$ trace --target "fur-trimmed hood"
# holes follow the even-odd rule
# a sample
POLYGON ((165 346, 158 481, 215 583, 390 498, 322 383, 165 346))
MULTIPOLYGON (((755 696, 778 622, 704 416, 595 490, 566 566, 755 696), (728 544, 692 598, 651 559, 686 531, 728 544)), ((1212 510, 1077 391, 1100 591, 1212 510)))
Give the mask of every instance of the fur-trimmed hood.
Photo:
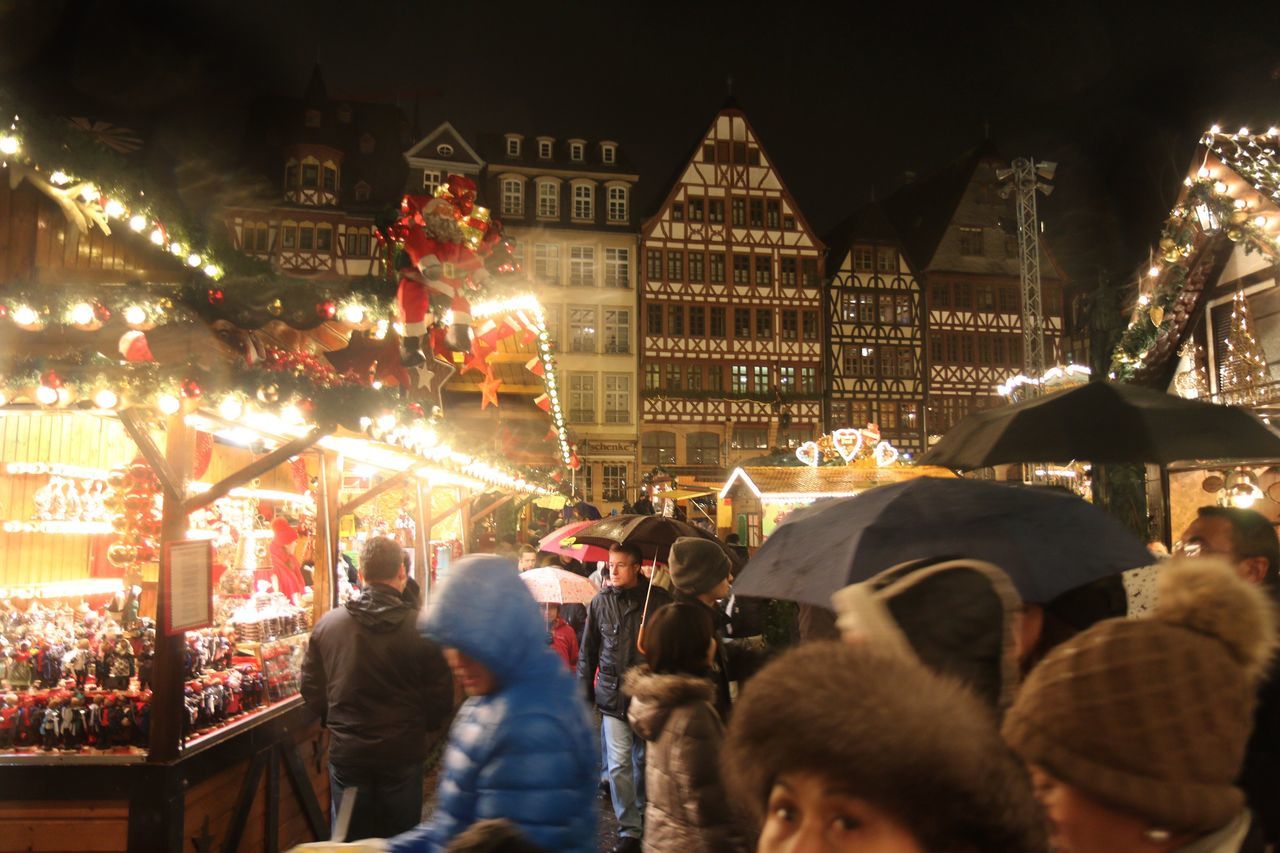
POLYGON ((687 704, 699 702, 712 703, 714 699, 714 685, 709 679, 685 674, 654 674, 647 665, 639 665, 625 675, 623 690, 633 698, 628 713, 633 727, 645 740, 654 741, 659 737, 673 710, 687 704))

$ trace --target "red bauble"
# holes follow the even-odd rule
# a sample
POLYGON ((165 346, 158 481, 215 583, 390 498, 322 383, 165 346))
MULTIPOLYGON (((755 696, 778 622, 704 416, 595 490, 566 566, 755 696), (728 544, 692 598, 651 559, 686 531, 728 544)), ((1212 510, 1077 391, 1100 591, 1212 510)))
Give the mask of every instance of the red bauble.
POLYGON ((337 311, 336 303, 331 300, 325 300, 317 305, 317 314, 323 319, 330 320, 336 317, 337 311))
POLYGON ((9 313, 9 309, 6 305, 0 304, 0 319, 3 319, 7 317, 9 313))
POLYGON ((111 311, 103 304, 96 301, 93 305, 93 310, 95 318, 99 323, 105 323, 109 321, 111 317, 111 311))
POLYGON ((62 380, 55 370, 47 370, 41 376, 41 384, 54 389, 62 387, 62 380))
POLYGON ((211 305, 215 306, 219 306, 223 303, 225 296, 224 291, 219 288, 212 288, 208 290, 208 300, 211 305))
POLYGON ((180 385, 180 390, 183 396, 189 399, 194 399, 199 398, 202 394, 202 390, 199 384, 193 379, 188 378, 183 380, 180 385))

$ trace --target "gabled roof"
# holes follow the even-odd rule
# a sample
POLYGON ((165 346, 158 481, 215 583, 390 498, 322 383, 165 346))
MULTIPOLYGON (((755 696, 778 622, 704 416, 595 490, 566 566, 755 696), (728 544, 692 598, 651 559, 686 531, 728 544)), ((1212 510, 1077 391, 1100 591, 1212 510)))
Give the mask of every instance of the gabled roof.
POLYGON ((934 466, 866 467, 855 465, 829 465, 814 467, 740 467, 735 469, 719 493, 725 496, 734 485, 743 484, 757 495, 778 498, 794 497, 798 500, 812 500, 828 497, 843 497, 855 495, 878 485, 900 482, 922 476, 950 478, 956 476, 947 469, 934 466))
POLYGON ((405 152, 405 158, 439 161, 469 162, 482 168, 486 164, 466 139, 449 121, 444 121, 405 152), (436 146, 446 142, 454 147, 454 154, 448 157, 441 156, 436 150, 436 146))
POLYGON ((902 237, 904 249, 913 268, 921 272, 928 268, 963 197, 980 162, 990 159, 1004 161, 992 142, 988 139, 979 146, 928 177, 906 184, 883 201, 884 212, 902 237))
POLYGON ((826 269, 829 274, 838 269, 855 242, 872 242, 902 244, 902 239, 885 213, 881 204, 873 201, 857 209, 832 229, 830 233, 823 238, 828 250, 826 269))

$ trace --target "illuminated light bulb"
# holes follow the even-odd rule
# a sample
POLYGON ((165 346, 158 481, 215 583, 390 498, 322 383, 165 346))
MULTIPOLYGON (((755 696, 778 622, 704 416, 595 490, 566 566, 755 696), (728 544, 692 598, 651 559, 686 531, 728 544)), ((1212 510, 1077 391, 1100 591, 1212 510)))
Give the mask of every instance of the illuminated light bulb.
POLYGON ((211 278, 218 278, 221 274, 220 268, 214 264, 211 263, 204 266, 203 271, 205 275, 211 278))
POLYGON ((118 396, 112 390, 103 388, 96 392, 93 398, 94 405, 99 409, 114 409, 118 402, 118 396))
POLYGON ((100 198, 100 194, 98 190, 91 185, 87 185, 81 190, 80 196, 84 202, 92 202, 100 198))
POLYGON ((372 420, 367 417, 361 417, 359 420, 359 425, 362 430, 367 430, 372 424, 372 420))
POLYGON ((162 246, 164 242, 163 233, 158 229, 154 229, 150 235, 150 239, 153 244, 157 246, 162 246))
POLYGON ((61 170, 55 170, 50 177, 50 182, 58 186, 64 186, 71 181, 71 177, 61 170))
POLYGON ((383 386, 383 382, 374 380, 375 381, 371 383, 371 387, 375 390, 380 390, 383 386))
POLYGON ((377 427, 384 432, 389 431, 396 426, 396 417, 392 414, 386 414, 379 417, 377 421, 377 427))
POLYGON ((19 139, 15 136, 7 135, 0 135, 0 154, 9 155, 16 154, 20 147, 19 139))
POLYGON ((14 323, 20 326, 35 326, 39 321, 39 316, 37 312, 29 306, 23 305, 15 308, 12 314, 14 323))
POLYGON ((81 302, 73 306, 70 312, 70 317, 73 323, 79 326, 86 326, 92 323, 95 318, 93 308, 89 303, 81 302))
POLYGON ((285 422, 291 425, 299 425, 303 423, 304 419, 301 411, 295 404, 290 404, 282 409, 280 415, 285 422))
POLYGON ((363 307, 357 304, 349 304, 342 309, 342 319, 346 322, 354 324, 360 323, 364 320, 365 314, 363 307))
POLYGON ((35 397, 38 404, 45 406, 52 406, 58 401, 58 394, 55 388, 45 385, 39 385, 35 392, 35 397))
POLYGON ((1221 128, 1217 123, 1211 126, 1209 133, 1213 134, 1217 134, 1221 133, 1221 128))
POLYGON ((1243 209, 1248 205, 1244 199, 1237 199, 1233 202, 1235 209, 1243 209))
POLYGON ((1148 277, 1158 277, 1160 273, 1160 268, 1154 265, 1148 269, 1148 277))
POLYGON ((182 256, 185 252, 185 248, 180 242, 175 242, 170 245, 170 253, 176 256, 182 256))
POLYGON ((388 324, 386 320, 379 320, 371 336, 376 340, 380 340, 385 338, 388 330, 388 324))
POLYGON ((140 325, 146 322, 147 316, 145 311, 140 305, 131 305, 126 308, 123 313, 123 317, 127 324, 134 326, 140 325))
POLYGON ((1214 185, 1214 191, 1220 194, 1225 194, 1228 190, 1227 184, 1221 181, 1217 181, 1214 185))
POLYGON ((181 407, 181 403, 178 397, 172 394, 164 394, 157 398, 157 407, 164 415, 171 416, 177 413, 181 407))
POLYGON ((201 257, 197 254, 192 253, 188 255, 187 260, 188 265, 193 268, 199 267, 201 265, 202 261, 201 257))
POLYGON ((1198 177, 1203 178, 1208 178, 1212 176, 1211 170, 1207 167, 1202 166, 1197 173, 1198 177))
POLYGON ((72 390, 66 386, 62 386, 56 389, 56 398, 59 406, 65 406, 74 401, 75 396, 72 390))
POLYGON ((144 230, 147 224, 146 218, 140 214, 136 214, 130 218, 129 225, 130 229, 139 233, 144 230))
POLYGON ((118 200, 112 199, 107 201, 104 207, 104 211, 107 216, 112 218, 116 218, 123 215, 125 211, 124 207, 118 200))
POLYGON ((1254 225, 1260 228, 1265 226, 1267 222, 1267 217, 1260 215, 1254 218, 1254 225))
POLYGON ((239 420, 243 415, 244 411, 244 407, 239 397, 233 394, 225 397, 219 405, 219 414, 225 419, 231 421, 239 420))
POLYGON ((1243 136, 1249 136, 1249 129, 1243 126, 1238 130, 1238 135, 1243 136))

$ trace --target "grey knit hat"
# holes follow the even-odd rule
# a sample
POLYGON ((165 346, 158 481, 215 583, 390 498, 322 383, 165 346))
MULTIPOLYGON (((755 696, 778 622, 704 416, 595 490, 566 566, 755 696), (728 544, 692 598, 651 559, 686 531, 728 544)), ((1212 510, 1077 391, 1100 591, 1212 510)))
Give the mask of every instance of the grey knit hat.
POLYGON ((668 563, 670 577, 676 590, 687 595, 700 595, 710 591, 729 576, 731 564, 726 552, 716 542, 698 537, 680 537, 675 540, 670 549, 668 563))

